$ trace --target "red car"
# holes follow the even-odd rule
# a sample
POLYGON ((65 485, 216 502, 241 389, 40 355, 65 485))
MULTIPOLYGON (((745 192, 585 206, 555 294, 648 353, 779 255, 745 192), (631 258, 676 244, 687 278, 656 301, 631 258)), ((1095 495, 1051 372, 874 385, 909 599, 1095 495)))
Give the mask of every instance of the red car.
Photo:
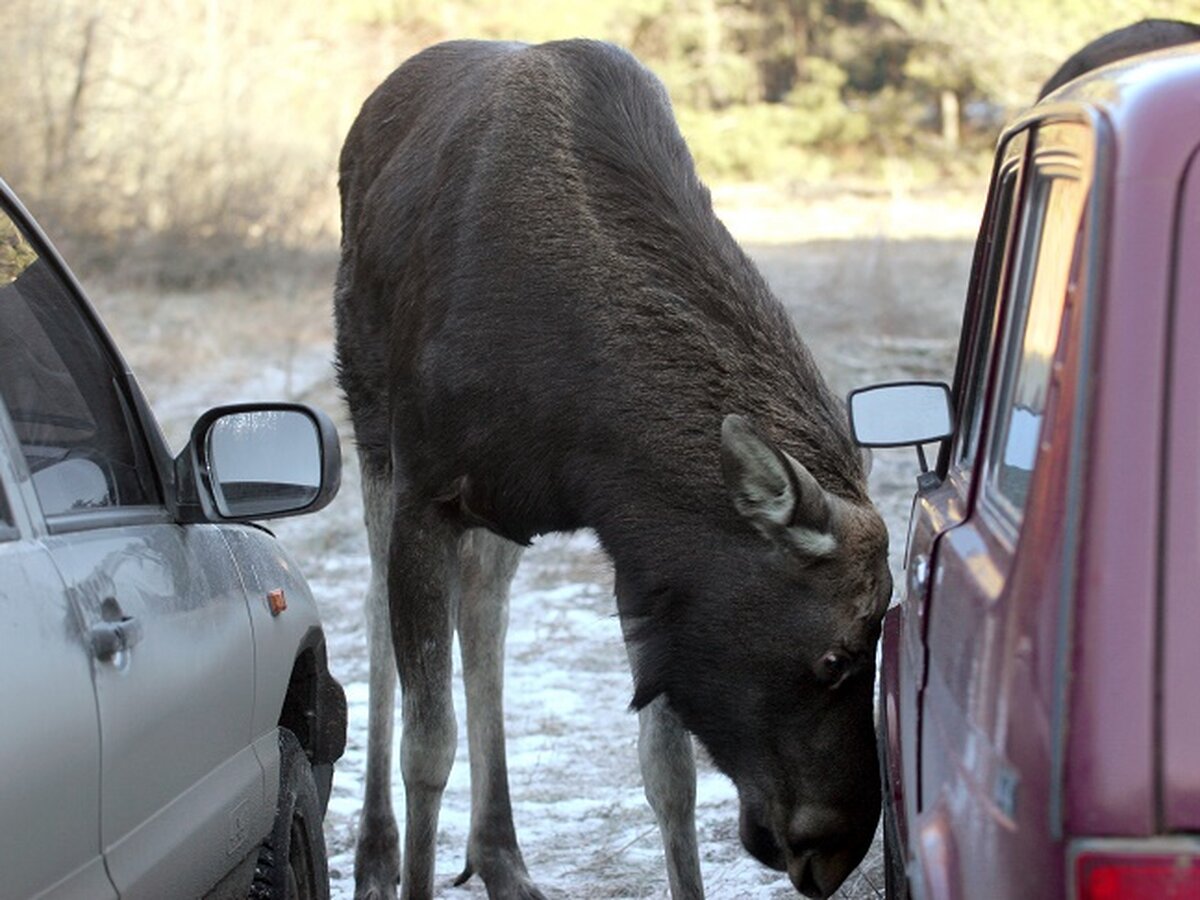
POLYGON ((910 523, 901 600, 885 618, 879 716, 889 896, 965 900, 980 898, 1200 898, 1200 44, 1100 69, 1044 100, 1002 135, 976 250, 953 385, 882 385, 851 394, 851 417, 861 444, 881 446, 940 441, 935 470, 921 474, 910 523))

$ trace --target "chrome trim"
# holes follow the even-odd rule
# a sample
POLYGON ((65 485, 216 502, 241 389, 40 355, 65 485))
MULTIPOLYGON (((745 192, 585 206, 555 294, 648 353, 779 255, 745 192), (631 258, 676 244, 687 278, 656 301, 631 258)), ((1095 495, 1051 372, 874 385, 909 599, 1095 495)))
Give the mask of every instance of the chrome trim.
POLYGON ((57 515, 46 518, 48 531, 52 535, 105 528, 159 524, 170 524, 173 520, 168 510, 159 506, 114 506, 107 508, 57 515))

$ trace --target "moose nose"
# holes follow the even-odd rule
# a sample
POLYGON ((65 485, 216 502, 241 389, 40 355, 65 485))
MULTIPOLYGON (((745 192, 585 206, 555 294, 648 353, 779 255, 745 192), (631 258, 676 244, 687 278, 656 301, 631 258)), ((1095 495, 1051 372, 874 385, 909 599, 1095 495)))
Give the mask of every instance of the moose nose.
POLYGON ((857 862, 854 858, 844 853, 825 854, 811 849, 800 855, 789 854, 787 870, 790 879, 797 890, 806 897, 823 899, 831 897, 853 870, 857 862))
POLYGON ((808 807, 796 813, 788 830, 787 870, 792 883, 801 894, 813 898, 826 898, 832 895, 853 870, 865 853, 866 847, 859 847, 843 816, 830 808, 808 807))

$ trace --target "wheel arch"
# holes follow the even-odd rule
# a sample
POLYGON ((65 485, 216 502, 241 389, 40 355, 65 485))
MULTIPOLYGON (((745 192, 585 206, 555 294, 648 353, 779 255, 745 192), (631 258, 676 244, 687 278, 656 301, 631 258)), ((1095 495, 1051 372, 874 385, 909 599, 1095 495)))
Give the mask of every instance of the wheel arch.
POLYGON ((345 749, 347 710, 344 690, 329 671, 325 638, 321 627, 313 626, 306 632, 297 649, 277 724, 291 732, 304 750, 314 770, 323 810, 327 804, 331 785, 333 764, 341 757, 345 749))

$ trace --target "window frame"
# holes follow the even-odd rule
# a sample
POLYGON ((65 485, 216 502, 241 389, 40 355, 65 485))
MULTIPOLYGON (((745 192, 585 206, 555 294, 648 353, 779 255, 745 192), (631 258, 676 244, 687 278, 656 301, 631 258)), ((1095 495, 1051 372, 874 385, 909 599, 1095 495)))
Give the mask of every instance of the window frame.
POLYGON ((953 470, 969 492, 978 478, 979 454, 987 428, 988 401, 1005 312, 1009 278, 1012 268, 1012 248, 1018 225, 1022 220, 1031 129, 1022 129, 1011 134, 1006 140, 1002 158, 997 167, 991 201, 995 213, 988 218, 989 233, 986 243, 982 240, 977 272, 973 273, 973 293, 980 308, 973 320, 966 323, 960 341, 960 355, 956 366, 954 396, 958 420, 954 436, 947 442, 945 472, 953 470))
MULTIPOLYGON (((1042 252, 1046 216, 1056 181, 1070 177, 1082 183, 1082 202, 1075 241, 1067 271, 1067 286, 1081 269, 1079 230, 1085 232, 1093 228, 1096 185, 1095 172, 1099 137, 1093 122, 1080 118, 1040 120, 1032 131, 1023 183, 1019 229, 1008 266, 996 356, 983 427, 979 431, 977 466, 981 471, 975 509, 989 524, 990 530, 1012 550, 1019 537, 1030 498, 1018 509, 998 484, 999 460, 1005 449, 1001 444, 1007 435, 1007 415, 1019 378, 1037 265, 1042 252), (1041 144, 1043 131, 1064 126, 1078 128, 1088 136, 1088 154, 1081 156, 1060 143, 1041 144), (1036 224, 1035 241, 1030 245, 1030 228, 1036 224)), ((1066 308, 1066 286, 1059 309, 1055 346, 1050 362, 1051 373, 1061 350, 1066 308)), ((1036 475, 1045 410, 1030 475, 1030 488, 1036 475)))
POLYGON ((17 540, 45 533, 45 526, 40 507, 29 505, 36 500, 23 454, 14 432, 4 403, 0 399, 0 489, 7 507, 8 519, 4 540, 17 540))
MULTIPOLYGON (((47 514, 38 500, 38 513, 44 521, 48 532, 54 534, 118 526, 172 521, 171 507, 173 462, 149 406, 118 349, 74 275, 34 219, 4 182, 0 179, 0 214, 6 215, 46 265, 73 305, 97 350, 104 358, 112 374, 112 381, 136 466, 146 466, 148 477, 145 482, 151 493, 151 502, 47 514)), ((22 453, 17 463, 29 478, 22 453)))

